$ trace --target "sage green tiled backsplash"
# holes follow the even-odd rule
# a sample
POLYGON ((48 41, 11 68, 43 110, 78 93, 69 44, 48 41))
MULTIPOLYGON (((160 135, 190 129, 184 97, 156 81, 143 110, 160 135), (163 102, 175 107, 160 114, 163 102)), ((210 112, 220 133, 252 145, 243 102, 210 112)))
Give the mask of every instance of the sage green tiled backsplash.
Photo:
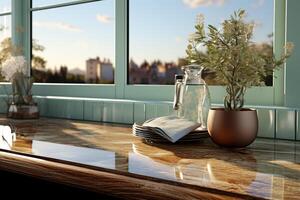
MULTIPOLYGON (((41 116, 50 117, 73 119, 93 121, 98 121, 118 123, 131 124, 136 121, 143 121, 155 117, 174 114, 171 102, 156 102, 152 101, 146 102, 140 101, 109 99, 70 98, 54 97, 36 97, 35 99, 39 106, 41 116)), ((259 120, 259 128, 258 135, 259 137, 283 139, 294 140, 300 140, 299 116, 300 110, 277 107, 256 107, 259 120)), ((5 103, 1 100, 0 107, 1 113, 5 113, 7 108, 5 103)))

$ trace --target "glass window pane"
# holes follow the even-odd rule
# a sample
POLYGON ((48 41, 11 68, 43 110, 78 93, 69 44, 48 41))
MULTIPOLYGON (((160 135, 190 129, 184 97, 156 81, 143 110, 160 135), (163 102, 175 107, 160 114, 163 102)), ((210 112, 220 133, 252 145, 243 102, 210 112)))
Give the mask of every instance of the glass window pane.
POLYGON ((79 0, 32 0, 32 8, 46 6, 54 5, 56 4, 67 3, 77 1, 79 0))
POLYGON ((114 0, 107 0, 53 9, 38 11, 33 11, 32 16, 33 21, 32 28, 33 53, 32 58, 32 72, 36 82, 57 83, 94 83, 109 84, 114 83, 115 37, 114 0))
POLYGON ((0 0, 0 13, 10 12, 11 10, 11 0, 0 0))
MULTIPOLYGON (((0 66, 7 58, 10 54, 11 40, 11 15, 8 15, 4 16, 0 16, 0 56, 0 66)), ((4 79, 0 74, 0 82, 3 82, 4 80, 4 79)))
MULTIPOLYGON (((252 0, 229 0, 231 1, 217 0, 212 1, 206 0, 197 1, 195 0, 166 0, 157 2, 153 0, 130 0, 129 9, 129 75, 128 80, 129 84, 174 84, 174 74, 181 73, 180 67, 185 64, 184 59, 186 55, 185 51, 188 43, 188 38, 195 30, 196 15, 201 14, 205 15, 205 23, 214 25, 220 27, 222 21, 230 16, 235 11, 239 9, 244 9, 248 12, 247 20, 256 22, 253 41, 259 43, 260 45, 265 44, 271 55, 272 53, 273 13, 273 0, 264 1, 252 0)), ((212 75, 206 75, 206 81, 210 84, 220 84, 214 80, 212 75)), ((270 80, 266 81, 267 85, 272 85, 272 76, 270 80)))

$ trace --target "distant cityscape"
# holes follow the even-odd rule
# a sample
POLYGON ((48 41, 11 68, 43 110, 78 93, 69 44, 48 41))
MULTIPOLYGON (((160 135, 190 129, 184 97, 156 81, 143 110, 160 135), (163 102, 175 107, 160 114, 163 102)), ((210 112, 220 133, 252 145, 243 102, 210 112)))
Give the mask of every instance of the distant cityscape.
MULTIPOLYGON (((36 67, 32 68, 33 77, 35 82, 48 83, 77 83, 100 84, 114 84, 114 77, 115 69, 111 61, 105 58, 103 60, 97 57, 86 60, 86 69, 84 70, 76 68, 69 70, 68 66, 61 66, 57 69, 52 70, 48 68, 40 68, 36 67)), ((153 84, 170 85, 174 84, 174 78, 176 74, 183 74, 182 67, 187 64, 184 58, 179 58, 177 63, 173 62, 167 62, 163 63, 162 61, 158 60, 151 62, 151 63, 145 60, 142 64, 138 65, 132 58, 129 62, 129 67, 128 84, 153 84)), ((216 84, 213 79, 213 74, 205 72, 204 77, 209 84, 216 84)))
MULTIPOLYGON (((86 69, 84 70, 77 68, 69 70, 67 66, 62 66, 58 69, 55 68, 54 70, 43 68, 32 68, 33 77, 35 82, 46 83, 71 83, 104 84, 114 84, 114 77, 115 69, 112 63, 109 59, 102 59, 102 60, 98 57, 86 60, 86 69)), ((169 85, 173 85, 175 81, 175 75, 184 73, 181 68, 188 63, 183 58, 179 58, 177 63, 173 62, 167 62, 163 63, 162 61, 158 60, 151 62, 151 63, 145 60, 142 64, 138 65, 132 58, 129 62, 129 67, 128 84, 150 84, 169 85)), ((208 85, 223 85, 219 82, 215 79, 214 73, 208 71, 204 71, 203 77, 208 85)), ((268 76, 264 83, 270 87, 272 84, 272 76, 268 76)))
POLYGON ((181 67, 185 65, 186 61, 182 58, 178 59, 177 63, 172 62, 168 62, 164 63, 159 60, 149 63, 149 62, 145 60, 140 66, 136 64, 134 60, 132 58, 129 62, 129 75, 128 80, 129 84, 174 84, 174 78, 176 74, 181 74, 183 73, 181 69, 181 67))
POLYGON ((59 69, 54 68, 54 70, 43 68, 33 68, 32 71, 35 82, 50 83, 80 83, 103 84, 114 84, 114 69, 113 65, 110 60, 105 58, 102 60, 98 57, 95 58, 91 58, 86 61, 86 68, 87 69, 83 70, 79 68, 75 68, 70 70, 69 71, 68 66, 60 66, 59 69))
MULTIPOLYGON (((85 65, 86 63, 85 71, 79 68, 75 68, 70 70, 68 67, 63 65, 58 68, 51 69, 43 67, 34 67, 32 71, 35 82, 50 83, 79 83, 102 84, 114 84, 114 76, 115 70, 112 63, 108 58, 100 59, 100 57, 87 59, 85 65)), ((139 67, 132 58, 129 63, 129 69, 128 84, 174 84, 174 80, 175 74, 179 74, 183 73, 181 67, 186 64, 185 59, 178 59, 178 63, 170 62, 164 63, 158 60, 151 63, 145 60, 139 67)))

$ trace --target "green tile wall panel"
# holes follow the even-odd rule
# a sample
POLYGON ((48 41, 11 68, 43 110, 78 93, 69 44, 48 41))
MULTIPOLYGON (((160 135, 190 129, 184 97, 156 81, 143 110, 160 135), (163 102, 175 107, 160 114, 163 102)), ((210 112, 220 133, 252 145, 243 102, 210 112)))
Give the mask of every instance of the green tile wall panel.
POLYGON ((102 118, 103 122, 112 122, 113 120, 113 103, 111 102, 104 102, 103 107, 102 118))
POLYGON ((54 117, 72 119, 83 119, 83 101, 79 100, 71 100, 53 99, 47 99, 47 111, 46 116, 50 117, 54 117))
POLYGON ((156 111, 157 107, 156 104, 146 104, 145 107, 146 105, 145 109, 146 107, 145 112, 146 120, 154 118, 157 116, 157 109, 156 111))
POLYGON ((104 122, 123 123, 128 124, 132 124, 133 122, 133 103, 121 102, 104 102, 103 107, 103 116, 102 118, 104 122))
POLYGON ((51 117, 66 118, 65 113, 65 109, 64 100, 56 99, 47 99, 47 107, 46 105, 47 112, 45 114, 46 117, 51 117))
POLYGON ((36 98, 33 100, 37 103, 39 110, 40 116, 46 116, 47 110, 47 100, 43 98, 36 98))
MULTIPOLYGON (((296 138, 299 142, 300 140, 300 110, 297 110, 297 117, 296 121, 297 119, 296 124, 296 138)), ((300 156, 299 157, 300 159, 300 156)))
POLYGON ((146 110, 145 115, 146 113, 146 119, 149 119, 157 117, 170 115, 170 106, 167 104, 158 104, 152 103, 154 104, 150 103, 152 104, 146 104, 146 110))
POLYGON ((0 113, 5 113, 6 115, 7 111, 7 105, 6 98, 5 97, 1 97, 0 100, 0 113))
POLYGON ((84 120, 94 121, 93 118, 93 106, 94 102, 88 101, 84 101, 84 120))
POLYGON ((134 122, 141 122, 145 121, 145 104, 143 103, 134 103, 134 114, 133 112, 134 118, 134 122))
POLYGON ((169 105, 165 104, 158 104, 156 110, 156 117, 165 116, 169 115, 170 114, 169 105))
MULTIPOLYGON (((160 116, 176 114, 172 107, 172 103, 149 102, 119 101, 109 101, 102 99, 97 100, 87 99, 73 99, 51 98, 36 97, 35 100, 38 104, 41 116, 50 117, 76 119, 83 120, 100 121, 118 123, 132 124, 135 121, 142 121, 160 116)), ((294 139, 300 140, 300 110, 296 111, 292 109, 280 108, 263 108, 258 108, 259 128, 258 137, 274 138, 281 139, 296 140, 294 139)), ((6 105, 4 101, 1 101, 2 97, 0 99, 0 113, 6 113, 6 105)))
POLYGON ((103 102, 97 101, 84 101, 84 120, 95 121, 102 121, 103 111, 103 102))
POLYGON ((65 106, 64 116, 69 119, 74 119, 83 120, 84 117, 83 116, 84 110, 83 112, 84 107, 83 103, 85 102, 81 100, 68 100, 70 101, 65 101, 64 103, 66 107, 65 106))
POLYGON ((128 124, 128 123, 132 124, 133 122, 133 103, 125 103, 121 102, 123 103, 113 103, 113 121, 111 122, 118 123, 124 123, 128 124))
POLYGON ((273 138, 275 138, 275 110, 269 109, 257 109, 258 118, 259 124, 258 137, 273 138))
POLYGON ((278 109, 276 112, 276 133, 275 135, 277 139, 284 139, 295 140, 296 130, 295 131, 296 118, 296 114, 294 110, 290 110, 278 109))

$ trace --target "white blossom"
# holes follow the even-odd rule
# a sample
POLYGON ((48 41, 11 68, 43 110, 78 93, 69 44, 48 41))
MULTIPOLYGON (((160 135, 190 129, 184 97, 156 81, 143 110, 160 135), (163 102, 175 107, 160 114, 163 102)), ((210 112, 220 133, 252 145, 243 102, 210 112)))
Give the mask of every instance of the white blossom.
POLYGON ((16 73, 21 73, 26 76, 27 76, 29 71, 28 70, 27 63, 24 57, 25 56, 14 56, 5 61, 2 66, 1 72, 5 79, 5 80, 10 81, 12 81, 16 73))
POLYGON ((198 14, 196 17, 196 24, 202 25, 204 23, 205 19, 204 15, 202 14, 198 14))

